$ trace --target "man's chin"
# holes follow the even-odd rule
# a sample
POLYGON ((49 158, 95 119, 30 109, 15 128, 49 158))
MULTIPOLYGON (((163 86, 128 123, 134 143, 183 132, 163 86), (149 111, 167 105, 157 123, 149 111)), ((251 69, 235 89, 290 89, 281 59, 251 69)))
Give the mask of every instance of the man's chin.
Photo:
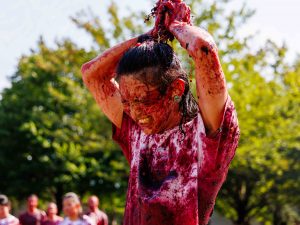
POLYGON ((156 129, 147 127, 141 127, 142 130, 145 134, 150 135, 162 133, 162 132, 156 129))
POLYGON ((153 130, 146 128, 142 128, 143 132, 148 135, 154 134, 156 132, 153 132, 153 130))
POLYGON ((142 126, 140 126, 143 132, 148 135, 154 134, 158 133, 156 130, 150 127, 142 126))

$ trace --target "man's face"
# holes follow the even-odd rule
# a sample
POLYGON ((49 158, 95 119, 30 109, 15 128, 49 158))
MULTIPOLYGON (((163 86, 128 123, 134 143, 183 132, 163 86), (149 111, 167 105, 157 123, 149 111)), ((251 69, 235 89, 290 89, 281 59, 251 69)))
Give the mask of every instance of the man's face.
POLYGON ((97 198, 93 196, 89 198, 88 201, 88 205, 90 209, 93 209, 98 208, 99 203, 98 198, 97 198))
POLYGON ((34 208, 37 208, 38 204, 38 198, 34 196, 30 197, 29 197, 27 201, 27 204, 28 208, 32 208, 30 209, 34 208))
POLYGON ((57 208, 56 204, 52 203, 51 202, 48 206, 47 210, 47 214, 50 215, 56 215, 57 213, 57 208))
POLYGON ((171 96, 169 96, 167 91, 166 95, 161 95, 158 89, 150 85, 147 85, 134 77, 129 75, 130 76, 121 76, 119 83, 119 88, 122 100, 124 112, 128 114, 141 128, 146 134, 151 134, 163 132, 169 124, 175 110, 175 106, 171 96))
POLYGON ((7 205, 0 205, 0 218, 6 218, 9 214, 10 207, 7 205))
POLYGON ((79 203, 76 203, 72 198, 68 198, 63 200, 63 210, 65 215, 69 217, 74 217, 79 215, 80 211, 80 207, 81 207, 79 203))

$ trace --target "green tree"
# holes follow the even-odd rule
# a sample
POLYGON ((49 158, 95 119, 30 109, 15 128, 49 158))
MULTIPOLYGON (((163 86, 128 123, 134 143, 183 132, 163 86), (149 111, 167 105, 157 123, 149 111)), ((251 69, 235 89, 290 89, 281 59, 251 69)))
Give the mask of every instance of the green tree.
POLYGON ((127 163, 118 148, 111 140, 110 123, 99 110, 91 96, 83 86, 80 70, 82 64, 96 55, 94 50, 87 52, 83 49, 79 49, 69 39, 57 44, 57 49, 49 49, 41 39, 38 44, 38 49, 34 51, 28 56, 24 56, 20 59, 16 73, 12 78, 12 87, 3 91, 0 106, 0 144, 1 148, 0 159, 1 180, 6 181, 3 187, 1 183, 1 191, 20 199, 33 192, 38 194, 47 199, 55 199, 59 204, 64 193, 70 191, 75 191, 81 195, 92 193, 105 194, 108 203, 114 201, 109 199, 109 195, 122 196, 126 188, 127 169, 127 163))
POLYGON ((231 87, 231 95, 235 101, 238 111, 241 130, 241 137, 238 151, 230 169, 227 181, 222 190, 221 198, 218 203, 219 209, 237 224, 249 224, 252 219, 277 224, 288 221, 284 208, 288 207, 290 212, 295 210, 290 206, 298 205, 290 194, 297 190, 295 177, 299 176, 299 171, 293 162, 300 159, 297 132, 299 132, 299 117, 296 112, 299 104, 296 99, 300 95, 299 86, 297 89, 294 83, 300 83, 294 70, 299 70, 296 65, 289 67, 284 61, 285 47, 279 47, 269 41, 265 47, 252 54, 248 54, 238 60, 234 60, 226 69, 231 87), (294 88, 290 88, 291 84, 294 88))

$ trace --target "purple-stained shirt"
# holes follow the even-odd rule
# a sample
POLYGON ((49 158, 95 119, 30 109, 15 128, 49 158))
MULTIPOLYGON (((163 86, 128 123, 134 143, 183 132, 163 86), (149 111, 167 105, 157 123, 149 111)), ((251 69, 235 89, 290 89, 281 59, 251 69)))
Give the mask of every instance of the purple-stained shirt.
POLYGON ((25 212, 19 216, 19 220, 21 225, 41 225, 41 222, 45 220, 46 218, 46 213, 44 211, 38 210, 36 213, 32 214, 25 212))
POLYGON ((56 220, 49 220, 48 218, 41 222, 41 225, 57 225, 64 219, 61 217, 57 216, 56 220))
POLYGON ((127 198, 123 225, 207 225, 214 206, 217 194, 226 177, 229 165, 235 153, 239 137, 239 131, 237 118, 233 103, 229 97, 226 103, 224 113, 223 120, 220 129, 213 137, 206 136, 203 121, 200 114, 192 120, 182 126, 186 134, 182 133, 178 126, 163 133, 159 134, 146 135, 136 123, 128 116, 124 114, 121 128, 113 127, 113 137, 120 145, 130 165, 130 173, 128 185, 127 198))

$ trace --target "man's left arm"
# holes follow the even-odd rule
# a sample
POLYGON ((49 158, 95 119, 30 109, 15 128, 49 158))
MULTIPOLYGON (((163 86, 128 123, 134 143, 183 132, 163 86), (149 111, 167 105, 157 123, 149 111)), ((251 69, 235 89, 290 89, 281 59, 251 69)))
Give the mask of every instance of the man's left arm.
POLYGON ((182 47, 186 49, 188 53, 193 59, 195 63, 195 73, 197 92, 199 109, 208 135, 212 134, 219 129, 222 121, 226 100, 228 95, 226 86, 225 77, 219 60, 217 48, 210 34, 202 29, 182 22, 174 21, 169 27, 169 29, 180 43, 182 47))

